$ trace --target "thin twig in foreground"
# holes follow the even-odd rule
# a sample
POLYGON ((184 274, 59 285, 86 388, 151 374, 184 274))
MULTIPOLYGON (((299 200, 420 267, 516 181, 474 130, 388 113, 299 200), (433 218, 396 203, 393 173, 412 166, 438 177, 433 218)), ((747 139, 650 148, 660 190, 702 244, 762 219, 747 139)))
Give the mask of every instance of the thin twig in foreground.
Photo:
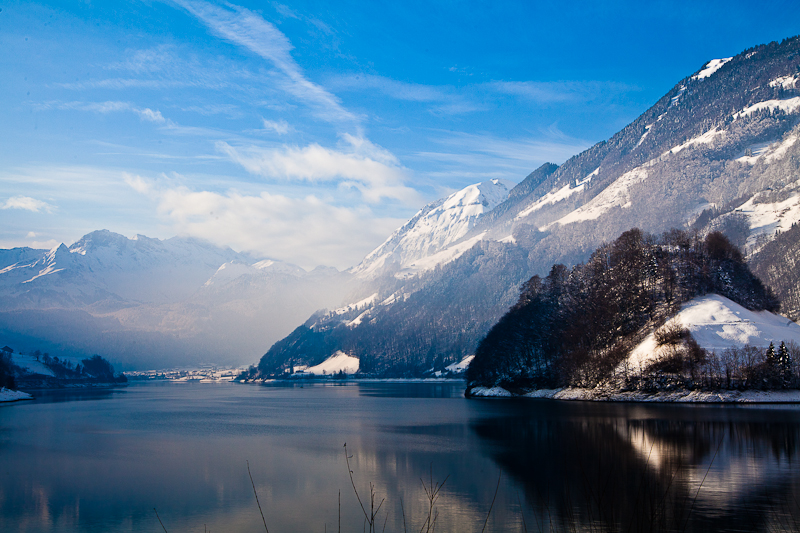
POLYGON ((499 490, 500 482, 502 473, 502 469, 498 475, 498 480, 495 492, 483 527, 481 533, 485 533, 484 532, 488 523, 489 518, 495 502, 497 494, 499 490))
POLYGON ((251 473, 249 465, 249 460, 245 462, 247 463, 248 475, 249 475, 256 500, 262 519, 263 524, 265 528, 266 533, 270 533, 269 532, 265 519, 262 508, 261 508, 257 492, 254 483, 251 473))
POLYGON ((346 461, 348 472, 351 482, 351 484, 357 497, 359 503, 361 507, 363 513, 366 519, 368 519, 368 515, 361 500, 355 485, 353 477, 353 472, 350 466, 349 461, 349 456, 347 452, 346 442, 344 446, 346 461))
POLYGON ((720 440, 715 452, 704 476, 699 486, 688 513, 687 518, 682 531, 686 531, 690 518, 692 512, 700 491, 708 475, 724 439, 724 433, 720 440))
POLYGON ((166 529, 157 512, 156 508, 154 508, 154 511, 156 515, 159 522, 164 530, 165 533, 168 533, 166 529))

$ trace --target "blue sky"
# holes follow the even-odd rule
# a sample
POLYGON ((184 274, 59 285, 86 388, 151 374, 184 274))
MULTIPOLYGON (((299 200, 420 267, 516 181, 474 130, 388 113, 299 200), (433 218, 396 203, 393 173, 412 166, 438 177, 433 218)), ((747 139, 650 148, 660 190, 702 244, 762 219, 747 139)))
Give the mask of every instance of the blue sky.
POLYGON ((496 177, 518 181, 545 161, 558 163, 620 130, 683 78, 714 58, 731 56, 751 46, 800 34, 800 5, 796 2, 474 2, 213 2, 182 0, 171 2, 0 2, 0 247, 67 245, 95 228, 162 238, 188 234, 260 256, 293 262, 307 268, 322 264, 345 268, 356 263, 424 204, 469 184, 496 177))

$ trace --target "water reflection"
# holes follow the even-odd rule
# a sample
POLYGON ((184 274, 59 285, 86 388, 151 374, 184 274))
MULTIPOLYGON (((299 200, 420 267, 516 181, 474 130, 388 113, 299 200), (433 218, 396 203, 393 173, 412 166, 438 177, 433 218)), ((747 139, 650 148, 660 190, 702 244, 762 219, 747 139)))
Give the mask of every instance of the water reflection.
POLYGON ((481 437, 488 452, 521 486, 537 523, 547 528, 614 531, 731 531, 796 530, 800 517, 797 456, 800 433, 800 415, 795 408, 785 409, 596 405, 537 402, 533 405, 516 405, 514 416, 483 418, 471 424, 474 432, 481 437))
POLYGON ((460 384, 346 383, 262 387, 229 385, 133 384, 123 391, 81 391, 75 399, 102 399, 114 401, 58 401, 71 397, 65 394, 0 409, 0 531, 88 533, 161 530, 152 508, 156 506, 169 531, 257 531, 263 528, 247 473, 248 461, 271 532, 338 530, 340 490, 342 531, 362 531, 363 515, 350 485, 343 446, 346 441, 355 481, 362 498, 369 498, 370 483, 384 504, 380 517, 392 531, 419 530, 429 507, 423 486, 447 480, 438 503, 437 531, 482 531, 500 477, 499 490, 485 531, 522 531, 524 518, 527 531, 729 531, 794 530, 798 513, 798 435, 800 412, 793 408, 750 408, 595 404, 542 401, 479 401, 462 399, 460 384))

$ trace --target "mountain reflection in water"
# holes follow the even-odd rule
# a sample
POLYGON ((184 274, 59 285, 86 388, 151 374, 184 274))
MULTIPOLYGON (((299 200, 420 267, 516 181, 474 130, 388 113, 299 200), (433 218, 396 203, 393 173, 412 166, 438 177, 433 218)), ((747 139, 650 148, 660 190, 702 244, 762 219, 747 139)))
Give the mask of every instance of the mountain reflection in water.
POLYGON ((349 481, 343 446, 345 442, 361 499, 368 502, 370 483, 382 504, 378 530, 419 531, 429 508, 423 487, 446 480, 437 503, 436 531, 481 531, 501 480, 485 531, 781 531, 798 529, 798 440, 800 409, 786 406, 736 407, 611 404, 525 400, 464 400, 462 383, 349 383, 259 386, 223 384, 132 384, 123 390, 65 391, 42 394, 35 401, 0 407, 0 531, 92 533, 162 531, 153 510, 155 506, 168 531, 264 531, 247 470, 248 463, 271 532, 338 530, 340 493, 342 531, 363 531, 364 518, 349 481))

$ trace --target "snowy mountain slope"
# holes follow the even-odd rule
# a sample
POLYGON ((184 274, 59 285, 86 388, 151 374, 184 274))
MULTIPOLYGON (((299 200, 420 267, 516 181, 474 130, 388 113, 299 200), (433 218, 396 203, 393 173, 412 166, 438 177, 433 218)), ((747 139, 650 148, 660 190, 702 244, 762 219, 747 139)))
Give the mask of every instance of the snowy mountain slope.
MULTIPOLYGON (((381 353, 385 361, 398 360, 405 364, 440 359, 443 367, 471 353, 488 326, 475 327, 475 316, 499 318, 513 302, 517 286, 533 274, 545 275, 554 263, 573 263, 585 260, 591 251, 633 227, 657 234, 673 227, 706 231, 717 228, 737 242, 748 243, 748 253, 755 255, 773 230, 794 224, 800 149, 800 106, 795 105, 800 93, 795 80, 800 70, 800 37, 755 47, 730 58, 709 61, 677 84, 636 120, 606 141, 600 142, 557 167, 546 164, 509 191, 507 199, 480 215, 456 241, 443 246, 456 252, 450 256, 436 245, 427 247, 418 243, 433 242, 434 229, 419 222, 440 203, 431 204, 353 270, 367 281, 353 301, 378 291, 374 306, 354 324, 360 314, 311 319, 306 325, 330 341, 328 356, 340 348, 354 354, 381 353)), ((280 357, 274 352, 267 360, 274 362, 280 357)))
POLYGON ((364 278, 373 278, 388 270, 394 270, 399 278, 454 259, 461 254, 457 251, 443 254, 441 261, 427 262, 424 267, 415 266, 416 262, 442 252, 463 238, 475 225, 478 219, 506 200, 514 184, 505 180, 495 179, 471 185, 447 197, 427 205, 402 227, 397 230, 378 248, 366 256, 364 260, 351 270, 355 275, 364 278))

